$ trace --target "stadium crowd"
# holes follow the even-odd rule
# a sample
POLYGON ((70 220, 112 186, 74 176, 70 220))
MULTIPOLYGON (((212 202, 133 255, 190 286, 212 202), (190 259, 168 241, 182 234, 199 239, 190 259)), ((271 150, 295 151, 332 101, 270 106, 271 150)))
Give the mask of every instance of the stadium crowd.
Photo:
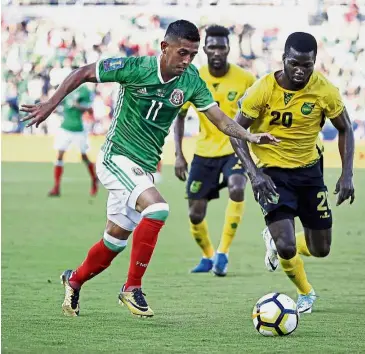
MULTIPOLYGON (((63 27, 46 18, 26 17, 14 22, 2 17, 2 76, 1 80, 2 92, 2 131, 8 133, 51 134, 57 129, 62 118, 62 111, 55 112, 53 116, 40 131, 26 128, 20 121, 19 104, 46 100, 73 68, 110 56, 159 55, 159 43, 171 18, 155 15, 140 14, 135 16, 126 16, 121 18, 117 26, 85 30, 76 26, 63 27)), ((337 16, 332 19, 330 8, 323 13, 324 21, 319 25, 313 27, 319 44, 317 68, 339 87, 350 115, 353 120, 357 139, 365 139, 365 16, 361 15, 358 7, 353 4, 345 8, 342 15, 343 23, 339 24, 337 16)), ((229 24, 231 32, 230 44, 231 48, 229 60, 249 70, 259 77, 280 67, 283 44, 286 35, 280 27, 255 27, 249 23, 242 24, 233 23, 229 24)), ((84 116, 85 125, 91 134, 105 134, 111 121, 116 91, 114 84, 90 86, 94 93, 92 114, 86 112, 84 116)), ((324 138, 330 140, 336 138, 336 130, 332 128, 330 123, 324 126, 324 138)), ((201 53, 193 62, 198 67, 205 64, 205 56, 201 53)), ((203 37, 205 27, 208 23, 207 18, 202 18, 199 24, 203 37)))

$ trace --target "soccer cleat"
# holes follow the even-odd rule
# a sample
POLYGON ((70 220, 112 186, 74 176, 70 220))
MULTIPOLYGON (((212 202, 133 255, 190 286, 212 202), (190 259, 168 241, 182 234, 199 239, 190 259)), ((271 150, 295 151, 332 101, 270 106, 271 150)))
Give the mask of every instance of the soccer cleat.
POLYGON ((48 196, 51 197, 58 197, 60 196, 60 192, 59 188, 54 187, 50 192, 49 190, 48 196))
POLYGON ((273 272, 276 270, 279 264, 278 256, 275 244, 270 233, 269 229, 267 227, 263 230, 262 234, 265 244, 266 248, 265 261, 265 265, 268 270, 268 271, 273 272))
POLYGON ((98 191, 98 181, 96 178, 94 181, 93 179, 92 185, 90 191, 90 196, 96 196, 96 195, 98 191))
POLYGON ((74 317, 79 316, 80 307, 79 304, 79 296, 80 290, 73 289, 70 285, 68 281, 71 276, 73 271, 71 270, 65 270, 60 277, 65 290, 65 297, 62 305, 62 309, 65 316, 72 316, 74 317))
POLYGON ((120 293, 118 297, 120 306, 126 305, 130 312, 134 315, 141 317, 150 317, 154 316, 154 313, 147 303, 145 299, 145 295, 140 288, 136 288, 131 291, 124 291, 124 286, 123 286, 120 293))
POLYGON ((317 297, 313 289, 311 289, 311 291, 307 294, 299 294, 298 297, 297 304, 297 308, 299 313, 311 313, 312 311, 313 304, 317 297))
POLYGON ((228 264, 228 258, 227 254, 223 253, 217 253, 214 261, 213 268, 212 267, 213 273, 217 276, 226 276, 227 272, 228 264))
POLYGON ((200 261, 200 262, 196 267, 191 270, 191 273, 205 273, 210 272, 213 266, 213 260, 208 258, 204 258, 204 256, 200 261))

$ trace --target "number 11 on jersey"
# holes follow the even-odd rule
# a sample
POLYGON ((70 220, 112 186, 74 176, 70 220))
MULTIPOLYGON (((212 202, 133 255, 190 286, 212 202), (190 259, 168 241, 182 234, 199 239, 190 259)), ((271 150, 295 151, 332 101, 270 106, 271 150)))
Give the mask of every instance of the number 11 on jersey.
POLYGON ((152 103, 149 109, 147 114, 146 119, 150 119, 150 116, 153 115, 152 117, 152 121, 155 121, 156 118, 159 110, 160 110, 163 104, 163 102, 158 102, 154 100, 152 100, 152 103))

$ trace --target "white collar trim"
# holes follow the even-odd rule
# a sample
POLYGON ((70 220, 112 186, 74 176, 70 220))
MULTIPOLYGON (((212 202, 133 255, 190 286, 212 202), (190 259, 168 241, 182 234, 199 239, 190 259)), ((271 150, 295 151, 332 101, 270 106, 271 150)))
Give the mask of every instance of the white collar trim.
POLYGON ((161 73, 161 67, 160 63, 162 56, 161 54, 160 56, 156 58, 157 60, 157 68, 158 66, 157 74, 159 79, 162 84, 166 84, 169 83, 178 78, 178 76, 173 77, 173 78, 166 82, 163 79, 161 73))

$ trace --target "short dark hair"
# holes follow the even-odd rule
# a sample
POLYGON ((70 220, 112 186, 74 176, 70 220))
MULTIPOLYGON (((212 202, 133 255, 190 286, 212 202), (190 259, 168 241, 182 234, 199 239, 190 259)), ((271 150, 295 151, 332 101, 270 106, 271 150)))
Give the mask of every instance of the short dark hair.
POLYGON ((208 37, 226 37, 229 44, 229 36, 230 32, 229 29, 223 26, 217 25, 212 25, 206 28, 206 33, 205 44, 208 37))
POLYGON ((308 33, 302 32, 295 32, 291 34, 290 34, 287 39, 285 44, 285 48, 284 50, 285 54, 289 54, 290 48, 292 48, 299 52, 306 53, 313 51, 315 56, 317 55, 317 42, 314 36, 308 33))
POLYGON ((192 23, 186 20, 177 20, 179 21, 172 22, 168 27, 165 34, 165 39, 169 38, 174 40, 179 39, 185 39, 194 42, 199 42, 200 40, 200 36, 198 28, 192 23))

